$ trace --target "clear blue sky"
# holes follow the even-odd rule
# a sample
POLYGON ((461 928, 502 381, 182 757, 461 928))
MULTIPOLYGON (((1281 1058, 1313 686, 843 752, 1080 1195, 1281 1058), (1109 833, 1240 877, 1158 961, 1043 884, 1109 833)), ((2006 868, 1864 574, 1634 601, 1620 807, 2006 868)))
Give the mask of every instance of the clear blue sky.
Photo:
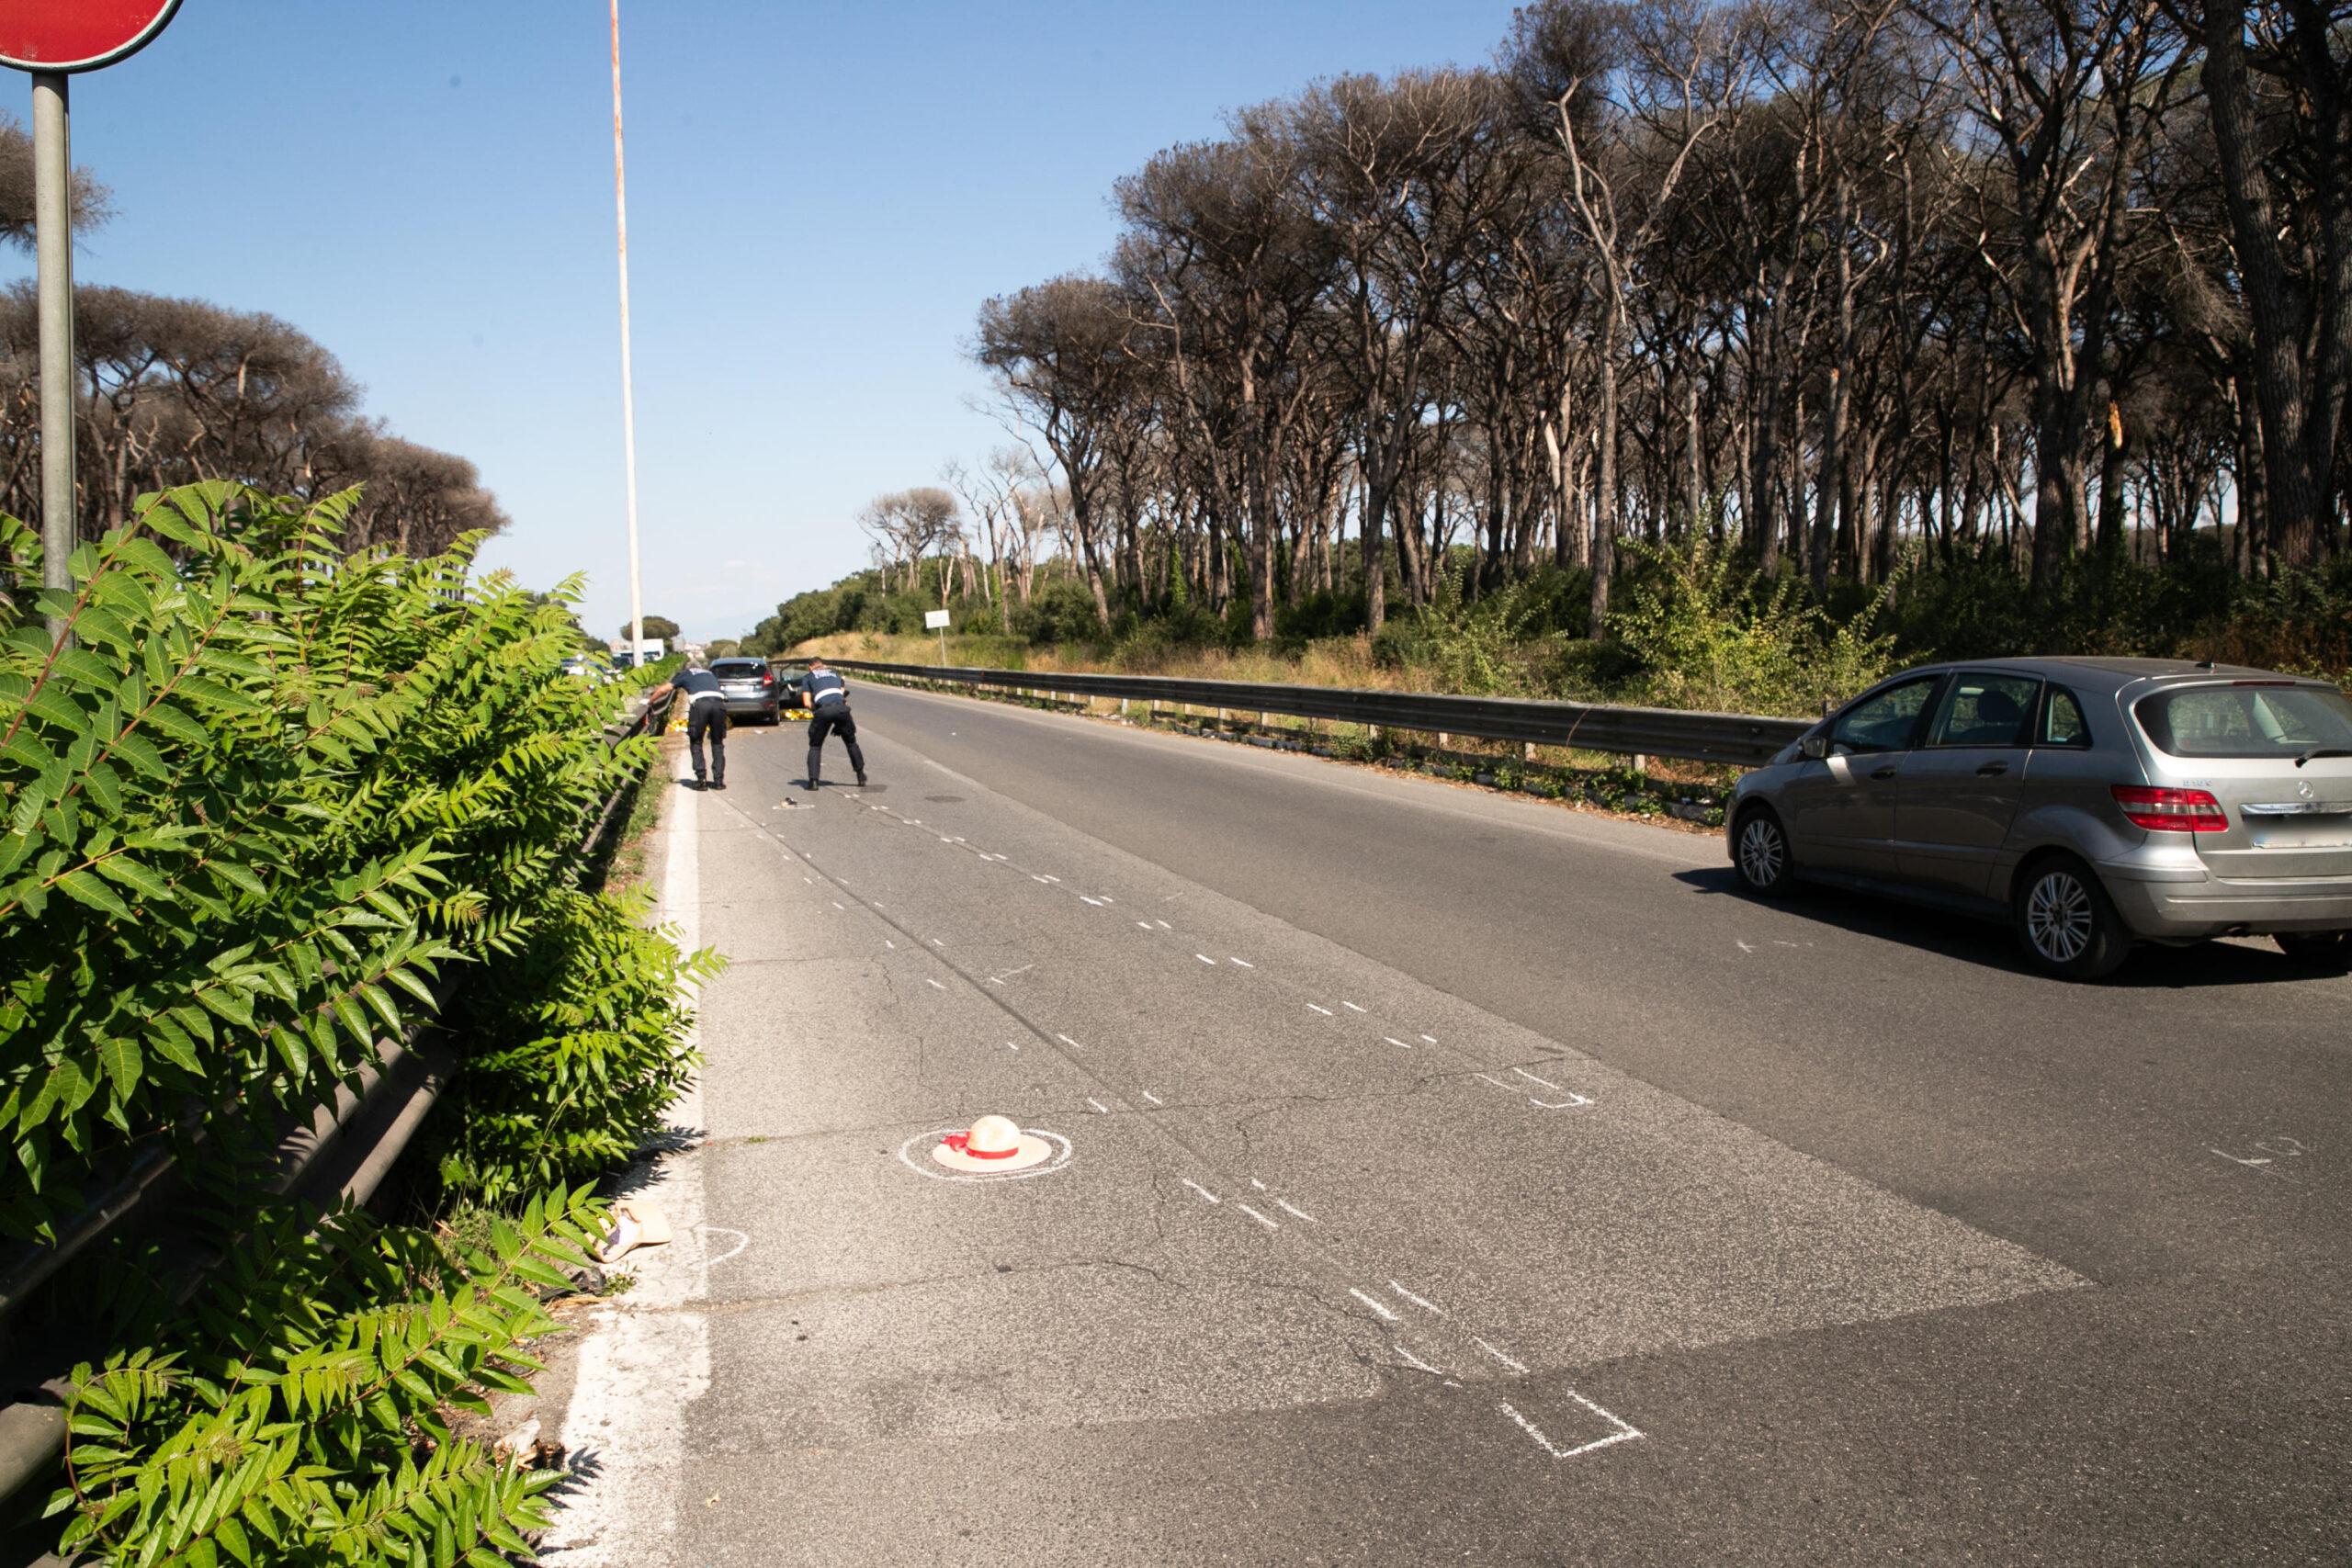
MULTIPOLYGON (((960 353, 982 299, 1100 260, 1114 233, 1110 185, 1164 146, 1216 133, 1221 114, 1334 73, 1486 61, 1509 23, 1510 0, 1137 0, 831 4, 739 0, 622 0, 645 604, 700 637, 741 633, 790 593, 830 582, 865 559, 853 514, 874 493, 934 480, 947 458, 978 459, 1003 437, 967 404, 984 386, 960 353)), ((396 433, 472 458, 514 521, 486 556, 537 587, 586 572, 585 623, 610 636, 628 613, 605 0, 188 0, 169 30, 133 61, 75 81, 74 153, 114 189, 120 217, 80 246, 78 277, 277 313, 334 351, 396 433)), ((27 79, 13 74, 19 119, 28 117, 27 79)))

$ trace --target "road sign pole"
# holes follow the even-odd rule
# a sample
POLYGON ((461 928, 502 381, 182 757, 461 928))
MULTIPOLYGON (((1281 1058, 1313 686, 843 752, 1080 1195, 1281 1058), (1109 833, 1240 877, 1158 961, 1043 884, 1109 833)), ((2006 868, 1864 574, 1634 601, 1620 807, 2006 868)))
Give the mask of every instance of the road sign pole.
POLYGON ((632 658, 643 636, 637 471, 635 449, 622 102, 619 17, 619 0, 611 0, 611 59, 619 290, 619 307, 630 617, 632 658))
MULTIPOLYGON (((43 71, 33 74, 33 118, 38 276, 44 587, 71 589, 68 559, 77 545, 75 465, 75 382, 73 300, 68 75, 43 71)), ((47 625, 52 641, 65 635, 64 617, 51 615, 47 625)))

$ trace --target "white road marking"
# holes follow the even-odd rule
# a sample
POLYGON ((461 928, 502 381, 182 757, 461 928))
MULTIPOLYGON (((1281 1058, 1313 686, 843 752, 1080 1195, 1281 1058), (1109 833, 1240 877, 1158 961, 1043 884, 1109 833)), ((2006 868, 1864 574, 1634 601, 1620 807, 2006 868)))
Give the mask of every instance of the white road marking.
POLYGON ((831 902, 833 908, 838 911, 847 912, 844 906, 836 900, 831 902))
POLYGON ((1484 1340, 1474 1336, 1473 1340, 1480 1348, 1514 1372, 1524 1374, 1529 1371, 1526 1366, 1484 1340))
POLYGON ((1547 1102, 1529 1096, 1529 1103, 1536 1108, 1548 1110, 1590 1106, 1593 1102, 1590 1098, 1570 1090, 1570 1097, 1565 1100, 1555 1102, 1547 1102))
POLYGON ((1543 1087, 1557 1091, 1561 1089, 1561 1086, 1532 1073, 1521 1067, 1514 1066, 1511 1070, 1520 1076, 1543 1087))
POLYGON ((1201 962, 1211 966, 1216 966, 1216 961, 1204 953, 1196 953, 1195 957, 1201 962))
POLYGON ((1142 1098, 1155 1105, 1165 1103, 1160 1099, 1149 1090, 1142 1091, 1142 1098))
POLYGON ((1098 1100, 1091 1097, 1085 1102, 1098 1113, 1107 1114, 1108 1109, 1098 1100))
POLYGON ((1409 1050, 1414 1047, 1406 1043, 1390 1036, 1383 1036, 1385 1042, 1402 1049, 1409 1050))
POLYGON ((1280 1229, 1279 1224, 1247 1204, 1237 1201, 1236 1207, 1269 1229, 1280 1229))
POLYGON ((1250 962, 1242 960, 1237 957, 1229 957, 1229 962, 1244 968, 1254 969, 1255 965, 1250 962))
POLYGON ((1397 1314, 1375 1298, 1358 1289, 1351 1287, 1348 1292, 1385 1320, 1393 1322, 1401 1321, 1397 1314))
POLYGON ((1166 931, 1172 931, 1172 926, 1164 919, 1160 919, 1156 922, 1159 930, 1166 931))
POLYGON ((926 976, 926 983, 933 987, 944 991, 946 987, 942 984, 934 979, 926 976))
POLYGON ((1138 920, 1136 923, 1139 929, 1143 929, 1148 931, 1153 929, 1149 921, 1138 920))
POLYGON ((1360 1014, 1368 1014, 1368 1010, 1343 998, 1343 1006, 1360 1014))
POLYGON ((895 951, 895 942, 886 938, 886 947, 895 951))
POLYGON ((704 1224, 694 1227, 697 1233, 718 1232, 736 1237, 736 1244, 726 1252, 706 1260, 704 1267, 707 1269, 729 1260, 746 1249, 750 1239, 746 1233, 729 1227, 704 1224))
POLYGON ((1420 1039, 1429 1043, 1435 1044, 1439 1043, 1435 1037, 1425 1033, 1420 1033, 1420 1039))
POLYGON ((1479 1078, 1496 1087, 1508 1090, 1511 1090, 1512 1087, 1502 1080, 1484 1072, 1480 1072, 1474 1075, 1479 1078))
POLYGON ((1006 1042, 1007 1048, 1016 1054, 1018 1054, 1021 1048, 1018 1044, 1012 1042, 1006 1042))
POLYGON ((1088 896, 1080 895, 1081 901, 1092 907, 1100 908, 1104 907, 1107 901, 1088 896))
POLYGON ((1055 876, 1039 874, 1033 874, 1033 880, 1042 884, 1058 884, 1060 879, 1055 876))
POLYGON ((1313 1216, 1297 1208, 1286 1201, 1280 1198, 1274 1198, 1275 1204, 1295 1217, 1309 1224, 1319 1224, 1313 1216))
POLYGON ((1645 1435, 1638 1429, 1571 1389, 1566 1392, 1580 1404, 1610 1422, 1619 1429, 1610 1435, 1570 1449, 1562 1449, 1554 1444, 1544 1434, 1508 1402, 1498 1402, 1498 1407, 1555 1460, 1564 1460, 1621 1442, 1640 1438, 1645 1435))
POLYGON ((1077 1051, 1084 1051, 1084 1047, 1066 1034, 1057 1034, 1056 1038, 1063 1043, 1077 1051))
POLYGON ((1408 1364, 1416 1369, 1438 1376, 1438 1369, 1421 1360, 1408 1350, 1401 1347, 1394 1347, 1395 1353, 1408 1364))
POLYGON ((1332 1010, 1310 1002, 1306 1005, 1312 1010, 1324 1016, 1329 1017, 1337 1016, 1332 1010))
POLYGON ((1181 1179, 1183 1185, 1191 1189, 1212 1204, 1220 1204, 1222 1200, 1197 1183, 1188 1179, 1181 1179))
POLYGON ((1394 1291, 1405 1300, 1436 1315, 1444 1316, 1443 1311, 1430 1302, 1415 1293, 1392 1278, 1388 1282, 1394 1291))

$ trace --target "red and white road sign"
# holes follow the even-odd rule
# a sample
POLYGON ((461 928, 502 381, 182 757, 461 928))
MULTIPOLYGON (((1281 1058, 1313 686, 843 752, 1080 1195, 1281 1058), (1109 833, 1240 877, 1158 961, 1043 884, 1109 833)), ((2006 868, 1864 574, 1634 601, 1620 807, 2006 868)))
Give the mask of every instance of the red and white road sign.
POLYGON ((170 21, 181 0, 0 0, 0 63, 33 72, 67 73, 93 70, 119 61, 144 46, 170 21))

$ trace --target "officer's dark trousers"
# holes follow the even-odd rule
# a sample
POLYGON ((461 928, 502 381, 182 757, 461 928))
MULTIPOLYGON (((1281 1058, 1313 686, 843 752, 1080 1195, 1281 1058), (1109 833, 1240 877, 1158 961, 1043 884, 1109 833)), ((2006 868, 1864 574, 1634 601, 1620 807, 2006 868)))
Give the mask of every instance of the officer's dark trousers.
POLYGON ((708 737, 710 750, 709 781, 723 785, 726 767, 725 740, 729 725, 724 701, 704 698, 694 703, 689 711, 687 725, 690 754, 694 773, 697 782, 706 780, 704 740, 708 737))
POLYGON ((820 780, 823 745, 829 734, 838 732, 845 745, 854 771, 861 775, 865 773, 863 754, 857 741, 854 721, 845 704, 819 708, 809 724, 807 778, 812 785, 820 780))

